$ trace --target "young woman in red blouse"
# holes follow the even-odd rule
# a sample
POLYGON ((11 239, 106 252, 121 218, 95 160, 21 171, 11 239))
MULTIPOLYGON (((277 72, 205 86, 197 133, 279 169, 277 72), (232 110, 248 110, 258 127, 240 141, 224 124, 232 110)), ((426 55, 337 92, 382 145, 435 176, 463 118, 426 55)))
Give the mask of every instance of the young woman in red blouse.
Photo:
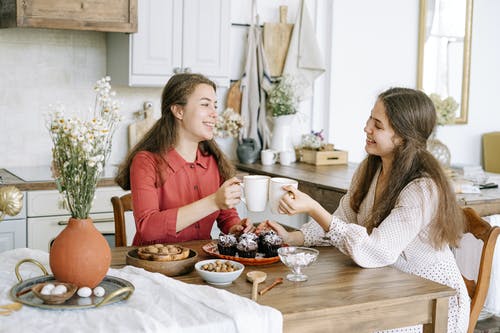
POLYGON ((234 177, 235 169, 221 151, 213 139, 213 131, 217 117, 217 104, 216 85, 210 80, 199 74, 182 73, 173 76, 164 87, 162 95, 162 116, 142 139, 130 152, 119 170, 116 181, 124 190, 131 190, 136 224, 136 234, 133 241, 134 246, 158 243, 168 243, 210 238, 210 233, 215 220, 223 233, 238 233, 250 231, 253 225, 246 219, 240 220, 235 207, 240 201, 241 192, 238 179, 234 177))

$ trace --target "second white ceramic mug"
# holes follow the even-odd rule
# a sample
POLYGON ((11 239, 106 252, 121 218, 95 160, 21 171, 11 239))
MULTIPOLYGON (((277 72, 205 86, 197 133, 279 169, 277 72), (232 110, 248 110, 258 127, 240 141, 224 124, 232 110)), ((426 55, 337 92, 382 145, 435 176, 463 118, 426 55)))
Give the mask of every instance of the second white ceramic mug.
POLYGON ((278 155, 276 151, 270 149, 266 149, 261 151, 261 164, 264 165, 271 165, 277 162, 278 155))
POLYGON ((271 178, 269 184, 269 204, 271 212, 275 214, 279 213, 278 208, 279 210, 279 202, 282 196, 288 192, 284 190, 283 191, 282 187, 287 185, 291 185, 296 188, 298 188, 298 181, 292 179, 275 177, 277 178, 271 178))
POLYGON ((242 187, 244 196, 240 199, 246 204, 248 210, 254 212, 261 212, 265 210, 267 205, 269 190, 269 181, 270 177, 261 175, 247 175, 243 177, 242 187))
POLYGON ((293 162, 295 161, 295 155, 294 157, 295 152, 291 150, 286 150, 288 151, 281 151, 279 154, 279 161, 281 165, 289 165, 293 162))

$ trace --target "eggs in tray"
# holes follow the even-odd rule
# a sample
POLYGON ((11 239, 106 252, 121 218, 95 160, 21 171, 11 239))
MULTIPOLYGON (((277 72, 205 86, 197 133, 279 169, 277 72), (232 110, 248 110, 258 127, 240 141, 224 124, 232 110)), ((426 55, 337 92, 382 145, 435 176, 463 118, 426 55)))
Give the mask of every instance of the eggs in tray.
POLYGON ((54 305, 63 303, 70 299, 76 292, 79 297, 89 297, 93 294, 97 297, 103 297, 105 294, 105 289, 100 286, 95 287, 93 290, 88 287, 83 287, 79 288, 75 285, 70 283, 63 283, 56 281, 41 283, 34 285, 31 289, 34 295, 42 300, 45 304, 49 304, 54 305))

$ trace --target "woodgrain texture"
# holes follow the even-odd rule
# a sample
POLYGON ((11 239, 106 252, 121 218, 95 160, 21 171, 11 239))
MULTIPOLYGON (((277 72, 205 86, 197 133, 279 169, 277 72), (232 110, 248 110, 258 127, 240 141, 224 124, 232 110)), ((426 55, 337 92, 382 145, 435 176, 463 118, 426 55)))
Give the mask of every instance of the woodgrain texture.
MULTIPOLYGON (((286 280, 258 299, 258 303, 276 308, 282 312, 284 320, 284 332, 328 332, 335 328, 334 332, 367 332, 416 324, 424 324, 427 332, 446 332, 447 312, 448 298, 456 293, 453 289, 397 270, 389 267, 373 269, 365 269, 358 266, 349 258, 333 247, 317 247, 320 252, 317 262, 304 270, 309 277, 308 281, 299 283, 286 280)), ((230 285, 222 288, 244 297, 251 298, 252 284, 246 281, 245 274, 256 268, 247 266, 241 276, 230 285)), ((258 270, 267 273, 267 281, 273 281, 277 278, 286 276, 290 271, 280 262, 264 266, 259 266, 258 270)), ((133 247, 112 248, 112 267, 118 268, 125 265, 125 255, 133 247)), ((191 248, 199 253, 199 260, 209 259, 208 255, 201 251, 201 246, 208 241, 204 240, 181 243, 180 245, 191 248)), ((175 279, 194 284, 206 284, 194 271, 175 279)), ((267 287, 265 282, 262 288, 267 287)))
POLYGON ((9 27, 47 28, 60 29, 86 30, 116 32, 137 32, 137 0, 111 0, 103 1, 81 0, 46 0, 42 1, 28 0, 4 0, 0 6, 0 16, 1 14, 0 27, 4 28, 9 27))
POLYGON ((294 24, 287 24, 287 6, 280 6, 280 23, 264 23, 263 35, 265 55, 268 62, 269 69, 271 76, 281 76, 284 66, 293 29, 294 24))

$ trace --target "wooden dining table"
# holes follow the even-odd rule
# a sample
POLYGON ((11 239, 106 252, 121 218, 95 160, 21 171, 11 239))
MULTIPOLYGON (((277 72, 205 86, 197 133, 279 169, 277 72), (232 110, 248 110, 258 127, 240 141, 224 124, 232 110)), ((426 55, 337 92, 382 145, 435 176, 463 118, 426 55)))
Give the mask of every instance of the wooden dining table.
MULTIPOLYGON (((252 285, 246 279, 246 273, 255 269, 267 273, 267 280, 259 286, 261 290, 281 276, 284 281, 257 299, 258 304, 274 307, 283 314, 283 332, 368 332, 420 324, 424 324, 424 332, 447 332, 448 299, 455 294, 455 289, 388 267, 367 269, 360 267, 334 247, 316 247, 320 252, 316 262, 303 270, 308 277, 306 282, 291 282, 286 279, 286 275, 290 273, 289 269, 279 261, 265 265, 253 266, 247 265, 241 276, 228 286, 216 286, 241 296, 251 298, 252 285)), ((126 254, 135 247, 112 248, 112 268, 119 268, 126 265, 126 254)), ((197 251, 199 260, 214 258, 202 250, 202 246, 211 240, 202 241, 198 240, 178 244, 197 251)), ((194 270, 187 274, 173 278, 187 283, 198 284, 206 284, 194 270)))

